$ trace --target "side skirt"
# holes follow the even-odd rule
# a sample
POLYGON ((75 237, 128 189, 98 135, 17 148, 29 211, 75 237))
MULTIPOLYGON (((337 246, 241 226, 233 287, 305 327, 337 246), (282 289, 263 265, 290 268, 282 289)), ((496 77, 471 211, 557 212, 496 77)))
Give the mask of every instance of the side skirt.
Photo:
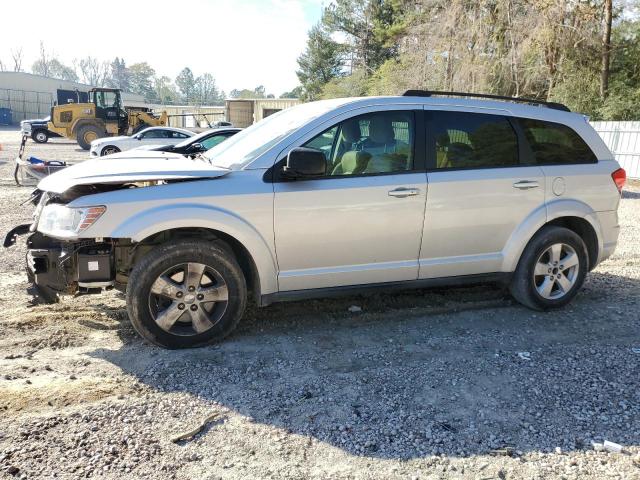
POLYGON ((358 285, 278 292, 260 296, 260 306, 267 306, 275 302, 297 301, 306 299, 335 297, 356 295, 379 292, 386 292, 402 290, 431 288, 445 286, 459 286, 488 283, 508 284, 512 276, 512 272, 497 272, 492 273, 414 280, 408 281, 392 282, 358 285))

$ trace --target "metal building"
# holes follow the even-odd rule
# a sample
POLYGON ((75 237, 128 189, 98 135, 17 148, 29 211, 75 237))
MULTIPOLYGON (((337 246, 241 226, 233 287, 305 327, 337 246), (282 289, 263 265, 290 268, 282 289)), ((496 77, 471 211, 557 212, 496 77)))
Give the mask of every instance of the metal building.
POLYGON ((278 111, 291 107, 300 103, 300 99, 230 99, 225 101, 225 113, 227 121, 231 122, 236 127, 244 128, 249 126, 278 111))
MULTIPOLYGON (((22 72, 0 72, 0 108, 9 108, 12 112, 12 120, 15 125, 24 119, 43 118, 50 114, 50 110, 57 98, 57 90, 64 90, 85 92, 94 87, 82 83, 63 80, 22 72)), ((122 96, 125 106, 132 106, 142 107, 147 105, 142 96, 123 92, 122 96)))

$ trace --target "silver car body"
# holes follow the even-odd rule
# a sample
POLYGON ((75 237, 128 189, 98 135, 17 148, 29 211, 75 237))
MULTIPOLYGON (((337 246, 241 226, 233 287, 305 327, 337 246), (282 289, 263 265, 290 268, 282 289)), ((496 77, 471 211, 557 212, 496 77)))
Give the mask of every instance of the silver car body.
MULTIPOLYGON (((582 115, 536 106, 494 101, 445 98, 376 97, 332 100, 296 106, 277 115, 306 115, 309 119, 288 131, 241 168, 217 168, 205 159, 191 160, 173 155, 160 162, 150 158, 131 163, 124 158, 107 162, 91 161, 50 176, 38 185, 43 191, 61 192, 78 183, 121 181, 123 175, 131 180, 202 177, 201 181, 171 183, 145 188, 126 189, 82 196, 69 203, 69 207, 107 206, 101 218, 80 234, 80 238, 126 238, 138 243, 159 232, 194 226, 221 232, 242 244, 254 262, 259 281, 259 294, 263 297, 277 293, 353 285, 363 285, 514 271, 527 242, 544 224, 561 217, 577 217, 590 223, 597 238, 597 257, 592 266, 610 256, 616 245, 619 232, 617 210, 620 196, 610 176, 619 167, 607 147, 582 115), (530 166, 446 171, 419 171, 388 175, 352 176, 296 182, 270 183, 264 174, 291 149, 301 145, 338 122, 360 114, 385 110, 421 110, 477 112, 544 120, 567 125, 581 136, 598 158, 598 163, 583 165, 530 166), (411 196, 395 195, 401 189, 411 189, 411 196)), ((269 117, 210 151, 214 165, 218 148, 260 136, 261 123, 275 121, 269 117)))

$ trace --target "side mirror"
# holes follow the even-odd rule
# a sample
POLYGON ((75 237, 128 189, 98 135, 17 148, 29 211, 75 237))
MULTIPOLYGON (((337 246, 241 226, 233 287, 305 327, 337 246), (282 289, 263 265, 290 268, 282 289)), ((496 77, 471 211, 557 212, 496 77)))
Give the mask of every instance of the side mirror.
POLYGON ((190 150, 190 151, 197 152, 204 150, 204 149, 201 143, 195 143, 191 145, 190 150))
POLYGON ((310 148, 300 147, 296 147, 288 153, 286 165, 283 170, 283 174, 288 178, 299 178, 316 177, 325 175, 327 166, 325 155, 321 150, 310 148))
POLYGON ((141 140, 142 136, 139 134, 138 133, 135 137, 135 139, 140 140, 141 140))

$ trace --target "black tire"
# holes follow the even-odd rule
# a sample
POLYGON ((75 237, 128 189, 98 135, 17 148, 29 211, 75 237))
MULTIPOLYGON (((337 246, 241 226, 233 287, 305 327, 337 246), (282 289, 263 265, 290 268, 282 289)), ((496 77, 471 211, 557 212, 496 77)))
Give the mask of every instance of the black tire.
POLYGON ((106 132, 98 127, 94 125, 85 125, 77 128, 77 142, 81 148, 85 150, 89 150, 91 145, 91 141, 95 139, 102 138, 106 136, 106 132))
POLYGON ((121 152, 121 150, 117 147, 113 145, 108 145, 101 150, 100 156, 103 156, 121 152))
MULTIPOLYGON (((247 305, 247 285, 242 271, 226 244, 191 240, 183 240, 168 243, 155 248, 142 258, 134 267, 129 278, 126 291, 127 311, 133 327, 143 338, 156 345, 169 349, 188 348, 206 345, 220 341, 233 331, 241 319, 247 305), (184 335, 175 334, 164 329, 155 321, 152 311, 151 292, 152 285, 163 273, 177 266, 195 262, 213 269, 219 274, 226 284, 228 296, 223 314, 209 329, 203 332, 184 335)), ((181 319, 176 324, 180 326, 181 319)))
POLYGON ((544 227, 534 235, 523 252, 509 287, 512 296, 520 303, 532 309, 541 311, 563 307, 573 299, 583 285, 586 274, 589 269, 589 258, 587 248, 581 237, 571 230, 561 227, 548 225, 544 227), (538 290, 547 278, 552 279, 555 272, 561 276, 564 272, 554 270, 552 265, 548 265, 550 269, 549 276, 539 275, 536 280, 534 273, 537 263, 552 245, 563 244, 568 246, 577 254, 578 265, 571 288, 566 291, 556 290, 556 294, 562 295, 558 298, 545 298, 538 290), (536 281, 540 281, 541 285, 537 286, 536 281))
POLYGON ((32 132, 31 137, 36 143, 45 143, 49 140, 49 136, 46 130, 39 129, 32 132))

